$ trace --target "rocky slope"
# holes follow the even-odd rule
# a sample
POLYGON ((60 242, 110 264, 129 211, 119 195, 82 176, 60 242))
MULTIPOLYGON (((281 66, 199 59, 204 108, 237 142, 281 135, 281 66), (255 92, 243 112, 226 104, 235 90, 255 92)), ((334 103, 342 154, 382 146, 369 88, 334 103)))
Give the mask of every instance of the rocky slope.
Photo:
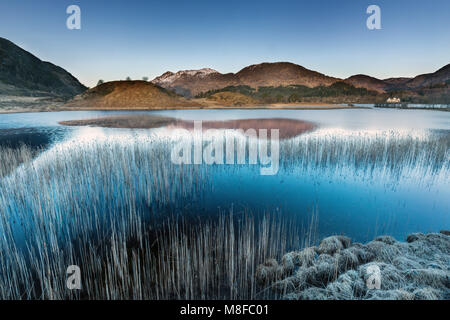
POLYGON ((43 96, 72 97, 86 90, 86 87, 80 83, 77 79, 65 70, 51 63, 42 61, 30 53, 22 49, 7 39, 0 38, 0 94, 19 96, 43 96))
POLYGON ((427 234, 418 233, 409 235, 406 242, 400 242, 389 236, 381 236, 366 244, 354 243, 346 236, 333 236, 326 238, 317 246, 307 248, 301 251, 291 252, 283 256, 280 265, 276 260, 271 260, 258 267, 257 274, 258 281, 283 294, 285 299, 439 299, 450 299, 450 231, 443 231, 439 234, 435 233, 427 234), (376 284, 369 279, 374 269, 379 269, 380 275, 379 289, 368 287, 367 283, 376 284))

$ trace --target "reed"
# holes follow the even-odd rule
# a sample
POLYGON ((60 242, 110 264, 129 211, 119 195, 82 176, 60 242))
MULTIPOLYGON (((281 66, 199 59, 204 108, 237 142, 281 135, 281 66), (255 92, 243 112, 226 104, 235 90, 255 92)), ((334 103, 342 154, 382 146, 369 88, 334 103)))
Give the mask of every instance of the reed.
POLYGON ((409 134, 401 134, 396 131, 390 131, 374 134, 356 133, 346 136, 331 134, 323 136, 312 135, 292 139, 280 144, 280 167, 287 171, 297 170, 308 172, 318 169, 325 172, 331 176, 336 174, 340 175, 351 172, 363 179, 371 179, 375 176, 382 176, 386 179, 397 181, 402 177, 407 177, 413 175, 422 178, 431 178, 442 177, 450 168, 450 136, 445 132, 437 132, 425 133, 421 136, 413 136, 409 134))
POLYGON ((32 149, 22 144, 19 148, 14 148, 6 147, 0 148, 0 178, 4 177, 10 173, 16 168, 22 164, 31 161, 41 150, 32 149))
MULTIPOLYGON (((0 149, 0 182, 0 299, 254 299, 277 298, 271 290, 267 290, 255 281, 256 267, 269 259, 280 259, 285 252, 315 243, 315 219, 303 227, 297 222, 275 213, 258 215, 245 211, 218 212, 215 216, 208 216, 203 212, 187 214, 186 206, 202 197, 205 191, 214 187, 214 173, 241 169, 237 167, 215 166, 174 165, 169 161, 173 140, 160 138, 156 140, 150 137, 148 141, 132 142, 109 141, 80 143, 73 145, 57 145, 37 156, 25 147, 16 150, 0 149), (73 264, 80 266, 82 273, 82 290, 67 290, 66 285, 66 267, 73 264)), ((386 135, 371 137, 362 136, 347 140, 332 137, 309 137, 287 140, 281 144, 281 170, 292 171, 324 168, 334 174, 342 174, 342 170, 359 171, 364 176, 379 170, 392 178, 410 172, 423 175, 449 173, 449 137, 444 135, 422 139, 386 135)))

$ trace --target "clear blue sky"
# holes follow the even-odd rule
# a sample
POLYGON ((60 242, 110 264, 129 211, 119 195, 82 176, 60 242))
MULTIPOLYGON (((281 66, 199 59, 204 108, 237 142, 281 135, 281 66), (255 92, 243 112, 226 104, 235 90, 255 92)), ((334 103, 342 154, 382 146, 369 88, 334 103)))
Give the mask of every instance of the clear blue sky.
POLYGON ((137 79, 147 76, 151 79, 164 72, 209 67, 222 72, 235 72, 248 65, 261 62, 290 61, 329 75, 344 78, 357 73, 362 73, 381 78, 396 76, 411 76, 434 71, 450 62, 450 0, 419 1, 415 0, 365 0, 256 1, 232 0, 222 1, 118 0, 0 0, 0 36, 7 38, 46 61, 50 61, 66 69, 88 86, 93 86, 100 78, 106 80, 124 79, 128 76, 137 79), (68 30, 66 26, 66 7, 71 4, 79 5, 82 12, 82 30, 68 30), (382 30, 371 30, 366 29, 366 8, 371 4, 380 5, 382 30))

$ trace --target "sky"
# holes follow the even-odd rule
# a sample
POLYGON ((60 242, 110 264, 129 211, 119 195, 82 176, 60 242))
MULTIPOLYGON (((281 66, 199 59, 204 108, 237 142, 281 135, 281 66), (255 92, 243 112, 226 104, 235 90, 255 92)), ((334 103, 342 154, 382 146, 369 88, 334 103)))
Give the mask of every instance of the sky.
POLYGON ((326 0, 228 1, 114 0, 0 0, 0 36, 8 39, 45 61, 49 61, 66 69, 87 86, 94 86, 99 80, 140 79, 145 76, 151 79, 165 72, 208 67, 223 73, 236 72, 248 65, 264 62, 288 61, 331 76, 345 78, 355 74, 366 74, 382 79, 390 77, 411 76, 435 71, 450 62, 450 0, 421 1, 417 0, 326 0), (67 7, 74 4, 81 8, 81 30, 70 30, 66 27, 67 7), (369 30, 366 25, 368 5, 377 4, 381 10, 381 30, 369 30))

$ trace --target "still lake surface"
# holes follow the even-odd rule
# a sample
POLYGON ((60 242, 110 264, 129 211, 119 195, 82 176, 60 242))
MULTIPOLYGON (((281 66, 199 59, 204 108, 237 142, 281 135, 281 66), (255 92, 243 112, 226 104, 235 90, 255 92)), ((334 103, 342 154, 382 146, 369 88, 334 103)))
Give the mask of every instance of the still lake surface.
POLYGON ((337 148, 342 153, 334 155, 334 161, 308 165, 297 157, 292 162, 282 147, 280 156, 282 165, 277 175, 263 176, 251 165, 235 166, 217 165, 208 169, 211 185, 194 198, 188 194, 178 206, 188 213, 214 214, 220 211, 249 211, 255 214, 267 212, 279 212, 284 215, 299 218, 300 223, 307 225, 313 213, 318 217, 317 234, 319 238, 335 234, 345 234, 358 241, 372 240, 375 235, 389 234, 403 241, 407 234, 414 232, 435 232, 450 228, 450 177, 448 141, 450 137, 450 113, 437 111, 377 109, 331 110, 177 110, 144 112, 100 111, 83 111, 44 113, 0 114, 0 146, 17 147, 23 143, 33 147, 43 147, 46 153, 63 143, 101 139, 107 137, 114 139, 133 139, 138 136, 170 136, 170 130, 164 128, 156 129, 116 129, 60 126, 58 121, 88 119, 102 116, 133 113, 149 113, 173 117, 185 120, 215 120, 264 119, 282 118, 309 121, 318 125, 316 130, 291 139, 289 143, 300 144, 307 139, 327 145, 365 142, 375 144, 380 138, 395 143, 410 139, 417 141, 428 141, 439 135, 447 148, 444 160, 437 164, 430 161, 413 161, 417 154, 395 155, 395 164, 389 162, 392 157, 387 156, 386 166, 372 168, 369 160, 356 164, 343 148, 337 148))

